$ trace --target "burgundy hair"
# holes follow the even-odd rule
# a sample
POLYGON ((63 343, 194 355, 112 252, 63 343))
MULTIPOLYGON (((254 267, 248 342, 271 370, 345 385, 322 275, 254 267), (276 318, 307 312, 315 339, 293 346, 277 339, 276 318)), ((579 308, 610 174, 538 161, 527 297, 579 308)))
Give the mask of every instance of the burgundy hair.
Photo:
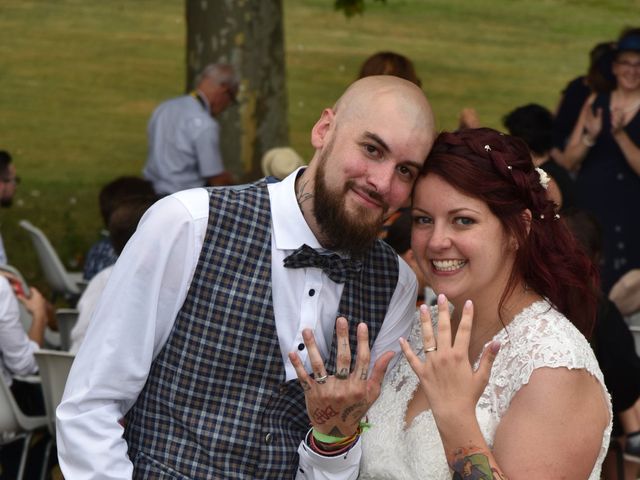
POLYGON ((421 175, 437 174, 458 190, 485 202, 507 231, 516 237, 519 246, 507 287, 501 297, 499 307, 500 312, 505 301, 515 288, 519 279, 523 279, 527 286, 546 298, 562 313, 589 339, 592 332, 597 309, 598 275, 595 267, 579 246, 564 221, 556 216, 553 202, 548 199, 525 142, 519 139, 488 128, 458 130, 453 133, 443 132, 438 136, 423 168, 421 175), (530 209, 532 216, 529 233, 527 217, 523 214, 526 209, 530 209))

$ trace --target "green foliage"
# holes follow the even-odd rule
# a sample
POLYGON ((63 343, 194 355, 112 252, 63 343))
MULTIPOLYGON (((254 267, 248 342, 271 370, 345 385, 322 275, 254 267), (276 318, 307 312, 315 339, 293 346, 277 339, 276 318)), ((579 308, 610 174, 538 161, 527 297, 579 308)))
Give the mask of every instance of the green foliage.
MULTIPOLYGON (((0 210, 1 230, 10 259, 37 287, 44 284, 27 235, 16 224, 25 217, 48 234, 66 266, 80 266, 86 249, 97 239, 102 226, 96 202, 100 186, 119 175, 140 174, 146 155, 146 124, 152 110, 160 101, 183 92, 185 73, 184 0, 0 0, 0 149, 10 150, 22 179, 14 207, 0 210)), ((329 0, 284 0, 290 135, 292 146, 306 158, 312 156, 308 133, 324 107, 330 106, 355 76, 364 58, 379 50, 393 50, 412 58, 435 111, 439 128, 455 128, 461 108, 473 106, 486 126, 500 127, 502 116, 516 106, 535 101, 553 109, 566 82, 585 71, 591 45, 615 37, 621 28, 629 24, 640 7, 639 0, 411 0, 367 1, 365 14, 346 17, 343 10, 336 12, 329 0)))

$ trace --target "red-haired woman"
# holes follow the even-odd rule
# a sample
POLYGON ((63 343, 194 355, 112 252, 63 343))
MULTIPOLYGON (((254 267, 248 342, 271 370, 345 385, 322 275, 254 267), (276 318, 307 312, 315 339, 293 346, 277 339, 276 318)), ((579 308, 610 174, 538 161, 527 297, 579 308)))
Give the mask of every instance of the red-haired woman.
MULTIPOLYGON (((404 355, 386 376, 378 398, 366 415, 370 427, 362 434, 350 415, 357 405, 374 401, 380 387, 376 383, 385 365, 377 364, 369 381, 362 381, 368 363, 365 326, 359 326, 358 361, 347 379, 343 373, 350 365, 337 362, 336 373, 320 382, 309 377, 295 355, 291 356, 307 395, 307 405, 314 426, 300 448, 300 478, 351 478, 446 479, 461 478, 513 479, 532 478, 598 479, 611 434, 611 405, 598 364, 585 336, 592 332, 597 300, 597 273, 546 196, 547 176, 533 165, 525 142, 487 128, 440 134, 414 190, 412 247, 419 265, 440 299, 431 312, 422 306, 410 337, 401 341, 404 355), (326 424, 333 423, 332 432, 326 431, 326 424)), ((321 371, 322 363, 308 331, 305 335, 313 371, 321 371)), ((347 352, 345 321, 337 322, 338 353, 347 352)))

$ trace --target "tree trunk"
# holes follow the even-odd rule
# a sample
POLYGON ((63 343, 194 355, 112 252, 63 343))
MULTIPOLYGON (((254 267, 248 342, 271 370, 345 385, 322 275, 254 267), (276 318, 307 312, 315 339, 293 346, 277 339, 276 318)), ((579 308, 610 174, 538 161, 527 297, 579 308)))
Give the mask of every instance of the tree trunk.
POLYGON ((187 48, 187 90, 192 90, 195 75, 208 63, 223 62, 232 64, 239 73, 241 84, 238 106, 227 109, 218 119, 221 125, 221 150, 226 168, 244 182, 262 177, 260 162, 263 153, 273 147, 288 145, 287 101, 286 92, 282 0, 186 0, 187 48))

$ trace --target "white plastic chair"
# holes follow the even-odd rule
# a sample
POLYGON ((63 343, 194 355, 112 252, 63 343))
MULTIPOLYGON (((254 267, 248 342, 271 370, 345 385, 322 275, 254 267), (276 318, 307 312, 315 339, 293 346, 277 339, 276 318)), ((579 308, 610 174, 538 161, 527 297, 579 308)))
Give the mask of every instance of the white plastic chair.
POLYGON ((83 281, 81 272, 70 272, 66 270, 58 255, 45 234, 38 228, 26 220, 21 220, 18 224, 29 233, 45 277, 54 294, 60 294, 70 301, 75 301, 81 293, 83 288, 87 283, 83 281))
POLYGON ((640 325, 632 324, 628 326, 633 336, 635 344, 636 353, 640 356, 640 325))
POLYGON ((40 349, 34 353, 39 369, 48 422, 48 427, 51 434, 55 439, 55 411, 62 398, 67 378, 74 359, 75 355, 68 352, 53 350, 40 349))
MULTIPOLYGON (((17 404, 9 387, 1 377, 0 380, 0 444, 4 445, 22 438, 23 442, 22 451, 18 471, 17 480, 23 479, 30 442, 34 431, 48 425, 48 416, 30 416, 24 415, 17 404)), ((43 472, 46 467, 43 464, 43 472)))
POLYGON ((56 310, 56 319, 58 327, 58 331, 60 336, 60 348, 65 351, 68 351, 71 347, 71 331, 75 325, 78 319, 79 312, 77 309, 67 308, 60 308, 56 310))
MULTIPOLYGON (((30 291, 28 284, 18 269, 10 265, 6 264, 4 265, 0 265, 0 271, 5 272, 13 276, 18 279, 21 288, 24 293, 28 296, 30 291)), ((28 331, 31 325, 32 318, 30 313, 22 303, 18 302, 19 304, 20 319, 26 331, 28 331)))

